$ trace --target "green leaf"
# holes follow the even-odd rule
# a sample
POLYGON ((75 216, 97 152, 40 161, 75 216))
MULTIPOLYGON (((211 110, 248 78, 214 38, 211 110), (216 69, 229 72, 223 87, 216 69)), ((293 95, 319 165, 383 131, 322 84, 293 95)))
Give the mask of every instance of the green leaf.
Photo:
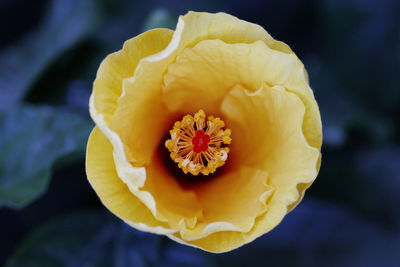
POLYGON ((177 17, 170 13, 170 11, 164 8, 158 8, 160 9, 156 9, 150 13, 145 21, 143 28, 143 31, 145 31, 156 28, 164 28, 175 29, 175 27, 177 23, 177 17))
POLYGON ((85 118, 62 110, 46 107, 23 106, 15 108, 0 114, 0 207, 5 206, 18 209, 28 205, 42 195, 45 191, 49 182, 50 176, 50 169, 54 162, 61 157, 77 153, 82 155, 84 151, 86 142, 92 126, 91 122, 85 118))
POLYGON ((6 267, 21 266, 103 266, 128 267, 133 266, 137 267, 148 266, 191 266, 196 267, 213 266, 205 252, 191 248, 182 246, 162 236, 137 231, 111 216, 99 212, 85 211, 64 216, 53 220, 40 226, 26 238, 7 262, 6 267))
POLYGON ((77 0, 66 1, 60 0, 53 0, 46 16, 44 20, 37 30, 13 46, 1 52, 0 57, 0 96, 0 111, 8 108, 14 105, 21 100, 46 68, 60 56, 64 52, 72 47, 89 35, 95 28, 98 23, 100 14, 94 0, 81 1, 77 0))

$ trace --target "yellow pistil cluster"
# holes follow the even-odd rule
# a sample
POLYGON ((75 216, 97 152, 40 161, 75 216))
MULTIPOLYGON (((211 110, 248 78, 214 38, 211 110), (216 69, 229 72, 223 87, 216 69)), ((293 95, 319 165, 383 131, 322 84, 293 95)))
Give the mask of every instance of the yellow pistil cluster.
POLYGON ((171 139, 168 139, 164 144, 170 152, 170 156, 186 174, 189 172, 193 175, 197 175, 200 173, 207 175, 215 172, 217 168, 223 165, 226 161, 230 150, 226 145, 230 144, 232 140, 230 136, 232 131, 228 128, 224 129, 225 123, 219 118, 212 116, 206 117, 204 110, 200 110, 193 116, 189 115, 185 115, 181 121, 176 121, 170 133, 171 139))

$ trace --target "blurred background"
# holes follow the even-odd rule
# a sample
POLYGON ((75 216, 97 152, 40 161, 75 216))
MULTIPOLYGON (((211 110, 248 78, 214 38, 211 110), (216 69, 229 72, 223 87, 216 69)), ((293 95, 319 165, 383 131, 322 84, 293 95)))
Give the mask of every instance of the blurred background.
POLYGON ((298 0, 286 1, 170 0, 117 1, 107 0, 0 0, 0 265, 11 266, 400 266, 400 40, 400 2, 396 0, 375 1, 361 0, 298 0), (300 205, 287 216, 281 224, 270 233, 243 247, 228 253, 216 255, 180 245, 164 237, 138 232, 125 225, 105 209, 87 182, 84 163, 86 141, 93 126, 88 113, 88 99, 98 66, 106 55, 121 48, 124 41, 150 28, 161 27, 174 28, 179 14, 184 14, 189 10, 214 12, 223 11, 263 26, 272 36, 289 44, 304 63, 309 73, 311 86, 321 109, 324 134, 323 156, 320 174, 300 205))

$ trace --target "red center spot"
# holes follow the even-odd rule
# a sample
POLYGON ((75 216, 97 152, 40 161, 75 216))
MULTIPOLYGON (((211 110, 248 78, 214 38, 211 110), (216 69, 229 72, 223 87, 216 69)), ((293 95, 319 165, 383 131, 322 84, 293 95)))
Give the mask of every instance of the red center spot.
POLYGON ((199 153, 207 151, 208 147, 208 144, 210 140, 210 136, 205 134, 203 130, 197 130, 195 135, 192 139, 193 149, 194 152, 199 153))

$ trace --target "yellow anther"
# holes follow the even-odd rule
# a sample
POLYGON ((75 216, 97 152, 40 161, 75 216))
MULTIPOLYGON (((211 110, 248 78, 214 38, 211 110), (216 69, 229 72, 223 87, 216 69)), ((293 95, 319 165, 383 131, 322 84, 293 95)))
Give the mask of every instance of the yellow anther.
POLYGON ((228 136, 227 137, 226 135, 222 137, 222 140, 224 144, 230 144, 232 139, 228 136))

